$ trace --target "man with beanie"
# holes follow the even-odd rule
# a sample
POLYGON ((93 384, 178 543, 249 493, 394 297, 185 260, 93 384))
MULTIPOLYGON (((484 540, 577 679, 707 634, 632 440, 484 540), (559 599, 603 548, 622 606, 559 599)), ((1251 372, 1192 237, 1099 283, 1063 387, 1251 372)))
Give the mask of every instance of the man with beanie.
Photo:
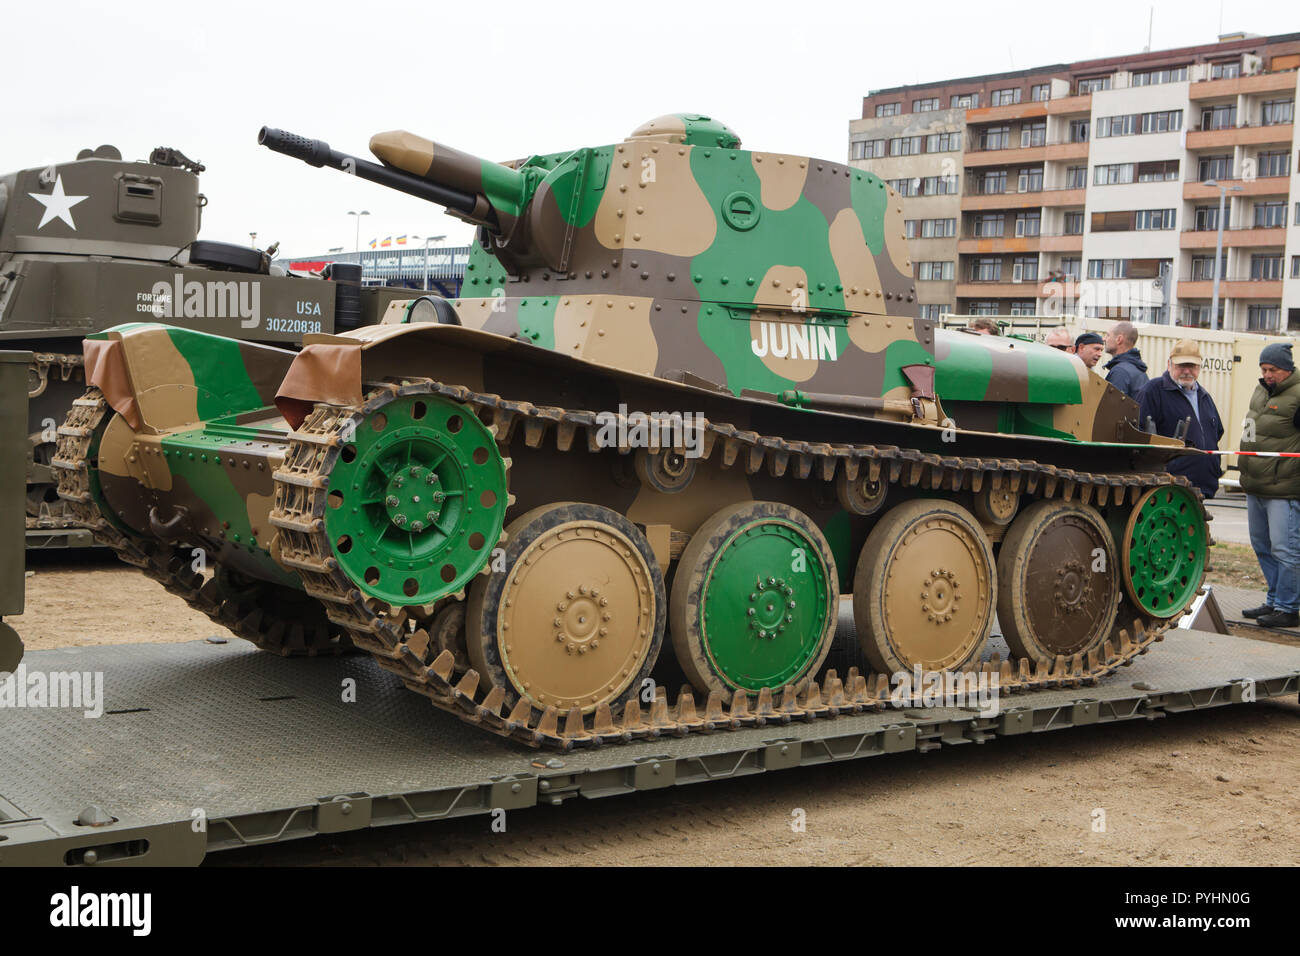
POLYGON ((1081 334, 1075 339, 1075 351, 1088 369, 1094 369, 1104 351, 1104 339, 1099 333, 1089 331, 1081 334))
MULTIPOLYGON (((1169 359, 1167 371, 1144 387, 1139 398, 1139 423, 1145 428, 1152 423, 1158 435, 1184 439, 1197 449, 1216 450, 1224 429, 1213 399, 1198 383, 1203 358, 1195 341, 1185 338, 1177 342, 1169 359)), ((1169 461, 1169 473, 1185 475, 1201 492, 1205 498, 1213 498, 1217 490, 1222 471, 1218 456, 1190 455, 1169 461)))
MULTIPOLYGON (((1240 458, 1241 487, 1246 492, 1250 540, 1269 588, 1265 604, 1242 612, 1265 627, 1297 627, 1300 619, 1300 459, 1244 456, 1240 458)), ((1291 343, 1273 343, 1263 349, 1259 358, 1261 377, 1250 402, 1241 443, 1241 450, 1300 453, 1300 375, 1296 375, 1291 343)))
POLYGON ((1104 366, 1107 370, 1106 381, 1136 401, 1148 381, 1146 365, 1136 347, 1137 331, 1130 322, 1121 321, 1114 324, 1105 336, 1105 350, 1115 356, 1104 366))

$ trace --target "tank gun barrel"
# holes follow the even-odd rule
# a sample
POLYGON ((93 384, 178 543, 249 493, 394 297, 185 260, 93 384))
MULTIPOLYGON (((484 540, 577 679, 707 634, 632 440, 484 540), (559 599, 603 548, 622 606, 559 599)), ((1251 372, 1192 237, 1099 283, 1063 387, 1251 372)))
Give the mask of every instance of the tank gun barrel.
POLYGON ((490 206, 480 195, 429 180, 406 171, 375 163, 331 149, 328 143, 270 127, 263 127, 258 134, 258 144, 316 167, 328 166, 373 182, 446 207, 452 212, 464 218, 492 227, 497 225, 490 206))

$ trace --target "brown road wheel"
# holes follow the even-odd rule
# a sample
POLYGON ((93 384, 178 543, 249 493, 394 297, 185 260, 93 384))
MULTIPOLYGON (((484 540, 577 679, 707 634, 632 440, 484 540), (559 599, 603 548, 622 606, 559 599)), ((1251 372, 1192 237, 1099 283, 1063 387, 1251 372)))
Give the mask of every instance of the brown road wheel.
POLYGON ((905 502, 886 513, 869 535, 860 554, 854 575, 853 604, 858 641, 872 666, 884 674, 910 670, 919 665, 924 670, 961 669, 981 653, 991 629, 998 581, 991 546, 979 523, 966 509, 944 501, 924 499, 905 502))
POLYGON ((723 508, 701 525, 683 552, 676 569, 669 613, 670 629, 677 658, 692 685, 704 691, 716 691, 727 701, 737 689, 754 694, 765 688, 805 687, 825 660, 833 640, 838 606, 838 576, 830 546, 814 522, 800 511, 781 503, 749 501, 723 508))
POLYGON ((1115 620, 1121 589, 1118 559, 1112 533, 1093 507, 1058 501, 1041 501, 1027 507, 1014 521, 1001 547, 998 562, 998 620, 1013 655, 1050 663, 1059 655, 1084 654, 1107 638, 1115 620))
POLYGON ((504 571, 480 575, 472 585, 466 608, 466 637, 469 660, 480 674, 506 690, 508 706, 523 696, 539 709, 553 705, 563 712, 575 706, 588 714, 604 703, 616 708, 637 693, 656 660, 662 640, 667 605, 662 573, 644 536, 626 517, 598 505, 568 502, 533 508, 508 526, 504 571))

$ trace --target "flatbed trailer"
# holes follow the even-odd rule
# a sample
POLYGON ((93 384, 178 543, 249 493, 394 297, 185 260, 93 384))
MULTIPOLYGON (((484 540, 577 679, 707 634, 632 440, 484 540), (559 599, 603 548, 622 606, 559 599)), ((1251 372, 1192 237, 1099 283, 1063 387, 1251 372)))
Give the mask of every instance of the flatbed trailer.
POLYGON ((0 708, 0 865, 196 865, 213 852, 342 832, 612 796, 846 760, 993 742, 1000 737, 1108 723, 1116 728, 1183 712, 1295 696, 1300 688, 1300 647, 1177 628, 1151 653, 1094 686, 1037 690, 1003 697, 993 717, 972 708, 914 707, 678 738, 668 737, 566 753, 535 750, 477 730, 437 710, 364 657, 284 659, 261 653, 241 641, 96 646, 30 652, 23 663, 29 672, 102 672, 104 715, 88 719, 81 709, 0 708))

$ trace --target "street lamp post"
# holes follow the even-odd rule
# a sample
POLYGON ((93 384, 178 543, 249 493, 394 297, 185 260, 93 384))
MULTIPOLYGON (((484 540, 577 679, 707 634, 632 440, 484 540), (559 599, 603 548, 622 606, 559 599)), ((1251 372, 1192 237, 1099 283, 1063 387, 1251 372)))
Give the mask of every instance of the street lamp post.
POLYGON ((425 238, 424 268, 423 290, 427 292, 429 290, 430 278, 430 242, 443 241, 446 237, 444 234, 439 236, 429 237, 425 238))
MULTIPOLYGON (((1210 330, 1215 330, 1219 328, 1218 317, 1220 282, 1222 267, 1222 252, 1225 212, 1226 193, 1229 188, 1212 179, 1204 181, 1204 185, 1218 188, 1220 193, 1217 223, 1216 256, 1215 254, 1210 330)), ((1241 186, 1231 186, 1231 191, 1243 191, 1241 186)))
POLYGON ((252 247, 256 249, 256 238, 257 232, 249 232, 252 247))
POLYGON ((369 211, 364 210, 359 212, 354 211, 350 211, 346 214, 356 217, 355 246, 358 265, 360 262, 359 230, 360 224, 360 217, 370 215, 369 211))

